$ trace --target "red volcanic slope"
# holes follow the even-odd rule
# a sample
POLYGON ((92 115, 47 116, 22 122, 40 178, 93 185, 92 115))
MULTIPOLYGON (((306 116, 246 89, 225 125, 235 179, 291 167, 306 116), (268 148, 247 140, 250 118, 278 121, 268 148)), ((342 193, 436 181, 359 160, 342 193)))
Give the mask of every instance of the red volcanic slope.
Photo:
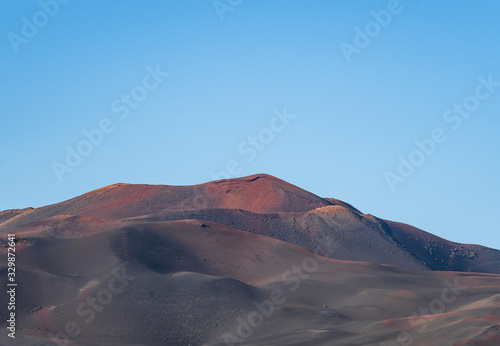
POLYGON ((444 270, 500 273, 500 251, 478 246, 453 243, 407 225, 383 220, 361 212, 347 203, 331 198, 322 198, 274 177, 262 173, 244 178, 221 180, 193 186, 174 186, 117 184, 99 189, 60 203, 30 210, 0 212, 0 233, 15 232, 21 238, 49 236, 68 238, 79 237, 128 224, 189 219, 197 219, 216 222, 237 229, 275 238, 313 250, 320 243, 330 257, 343 260, 364 261, 394 265, 413 270, 444 270))
POLYGON ((99 218, 115 219, 145 215, 161 211, 183 210, 218 209, 239 209, 259 213, 300 212, 312 210, 318 207, 335 204, 279 179, 265 174, 259 174, 243 178, 220 180, 198 185, 190 186, 147 185, 115 184, 98 189, 64 202, 36 209, 23 215, 18 221, 22 219, 33 221, 57 215, 81 215, 99 218))

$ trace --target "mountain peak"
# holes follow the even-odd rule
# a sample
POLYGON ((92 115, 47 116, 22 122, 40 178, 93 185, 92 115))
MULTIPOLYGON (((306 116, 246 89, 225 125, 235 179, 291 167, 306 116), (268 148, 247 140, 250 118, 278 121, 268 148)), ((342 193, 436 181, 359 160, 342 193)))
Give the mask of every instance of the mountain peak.
POLYGON ((91 194, 95 193, 100 192, 118 187, 130 185, 131 184, 123 183, 117 183, 109 185, 93 190, 88 192, 83 195, 90 194, 91 194))

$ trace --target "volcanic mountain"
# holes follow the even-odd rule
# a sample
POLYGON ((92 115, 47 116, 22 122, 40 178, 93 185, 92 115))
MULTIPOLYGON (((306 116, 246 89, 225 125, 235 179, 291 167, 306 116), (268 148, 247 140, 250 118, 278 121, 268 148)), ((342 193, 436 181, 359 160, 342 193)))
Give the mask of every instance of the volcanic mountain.
MULTIPOLYGON (((16 276, 16 339, 0 334, 0 343, 11 345, 401 345, 500 345, 500 251, 479 246, 453 243, 407 225, 379 219, 334 198, 322 198, 269 175, 260 174, 244 178, 223 180, 192 186, 162 186, 115 184, 51 206, 0 212, 0 230, 3 256, 7 259, 7 234, 15 234, 16 276)), ((0 268, 3 287, 7 287, 9 267, 5 264, 0 268)), ((11 298, 0 293, 0 305, 7 307, 11 298)), ((7 320, 10 312, 5 307, 3 314, 7 320)))
POLYGON ((349 204, 332 198, 322 198, 269 175, 260 174, 242 178, 222 180, 191 186, 144 185, 116 184, 99 189, 60 203, 40 208, 0 212, 0 233, 14 232, 23 237, 53 236, 67 238, 84 236, 114 227, 138 223, 195 219, 216 222, 237 229, 281 240, 313 250, 319 250, 330 258, 357 261, 365 261, 393 265, 412 270, 438 270, 500 273, 500 251, 480 246, 460 244, 448 241, 408 225, 380 219, 369 214, 364 214, 349 204))

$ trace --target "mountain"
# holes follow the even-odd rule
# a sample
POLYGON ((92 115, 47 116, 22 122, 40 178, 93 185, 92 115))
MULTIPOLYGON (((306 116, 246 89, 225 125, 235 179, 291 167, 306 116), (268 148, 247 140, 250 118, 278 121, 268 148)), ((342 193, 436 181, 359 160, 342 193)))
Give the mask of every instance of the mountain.
POLYGON ((96 190, 63 202, 40 208, 0 212, 0 233, 16 232, 18 236, 25 238, 47 236, 70 238, 85 236, 115 227, 144 223, 193 219, 215 222, 240 230, 270 237, 313 250, 319 250, 323 254, 334 259, 371 262, 392 265, 411 270, 461 271, 495 273, 500 273, 500 251, 482 246, 456 243, 443 239, 411 226, 378 218, 369 214, 364 214, 350 204, 331 198, 322 198, 270 175, 260 174, 242 178, 222 180, 191 186, 144 185, 116 184, 96 190))
POLYGON ((0 283, 8 289, 0 298, 0 305, 6 307, 15 303, 15 310, 2 309, 2 316, 8 321, 15 311, 16 339, 1 333, 0 344, 17 345, 311 345, 454 345, 499 345, 500 339, 500 296, 499 251, 479 246, 453 243, 408 225, 385 220, 363 213, 349 204, 333 198, 322 198, 269 175, 259 174, 244 178, 223 180, 192 186, 111 185, 54 205, 0 212, 1 253, 6 259, 12 245, 6 234, 15 234, 15 287, 9 285, 13 269, 6 261, 0 267, 0 283))

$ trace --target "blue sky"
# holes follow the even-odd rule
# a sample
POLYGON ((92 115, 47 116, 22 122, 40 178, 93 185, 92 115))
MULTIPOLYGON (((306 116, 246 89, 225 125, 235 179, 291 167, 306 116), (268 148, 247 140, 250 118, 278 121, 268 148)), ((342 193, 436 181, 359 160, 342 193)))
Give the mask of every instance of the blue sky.
POLYGON ((497 179, 499 167, 500 97, 500 44, 499 1, 328 1, 276 0, 120 1, 2 1, 0 2, 0 65, 3 125, 0 129, 0 176, 2 183, 0 210, 53 204, 116 182, 185 185, 210 181, 213 175, 227 168, 238 176, 260 173, 272 174, 321 196, 341 199, 366 212, 382 218, 408 223, 448 239, 500 248, 500 235, 497 224, 500 189, 497 179), (67 162, 68 150, 74 150, 80 158, 73 157, 67 162), (422 150, 414 141, 428 144, 422 150), (440 129, 440 136, 433 138, 434 130, 440 129), (453 108, 462 107, 462 115, 453 108))

